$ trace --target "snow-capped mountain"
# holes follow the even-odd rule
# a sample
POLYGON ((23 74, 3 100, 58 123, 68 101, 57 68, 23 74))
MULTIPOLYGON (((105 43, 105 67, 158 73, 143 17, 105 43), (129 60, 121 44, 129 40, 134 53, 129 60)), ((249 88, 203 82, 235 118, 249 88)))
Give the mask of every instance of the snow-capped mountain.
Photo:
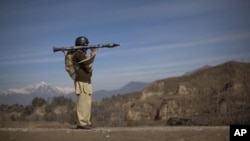
POLYGON ((54 87, 49 85, 48 84, 44 82, 40 82, 40 83, 33 85, 28 86, 24 88, 15 89, 15 88, 5 90, 0 92, 0 95, 9 95, 18 94, 29 95, 35 93, 47 92, 51 92, 60 93, 60 91, 54 87))
POLYGON ((74 92, 74 89, 70 87, 66 87, 60 88, 62 87, 56 87, 52 85, 50 85, 44 82, 42 82, 22 88, 17 89, 15 88, 0 91, 0 104, 16 104, 14 103, 23 104, 30 104, 33 98, 36 97, 48 98, 63 95, 70 94, 74 92))
MULTIPOLYGON (((18 104, 27 105, 32 103, 33 98, 37 97, 41 97, 45 99, 46 100, 53 97, 60 96, 64 96, 71 99, 75 100, 76 97, 74 93, 74 86, 70 87, 59 87, 51 85, 48 84, 44 82, 42 82, 22 88, 17 89, 17 88, 8 89, 6 90, 0 91, 0 104, 18 104)), ((128 84, 123 87, 122 88, 110 91, 102 90, 98 91, 94 91, 93 96, 94 100, 99 100, 105 97, 110 97, 115 94, 125 94, 130 92, 139 91, 147 85, 148 85, 148 83, 140 82, 129 82, 128 84)))

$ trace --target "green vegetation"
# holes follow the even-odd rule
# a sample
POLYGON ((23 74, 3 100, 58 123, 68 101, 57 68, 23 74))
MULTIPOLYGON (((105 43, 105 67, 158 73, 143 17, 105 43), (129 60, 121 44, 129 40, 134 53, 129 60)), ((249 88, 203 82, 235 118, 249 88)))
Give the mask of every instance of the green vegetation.
POLYGON ((57 96, 59 97, 55 97, 49 102, 44 99, 40 97, 37 97, 33 99, 31 105, 24 106, 22 105, 17 104, 13 105, 6 105, 4 104, 0 105, 0 111, 1 115, 0 117, 1 121, 54 121, 65 122, 73 124, 76 122, 76 116, 74 115, 75 111, 74 106, 75 105, 74 101, 68 98, 66 98, 62 96, 57 96))

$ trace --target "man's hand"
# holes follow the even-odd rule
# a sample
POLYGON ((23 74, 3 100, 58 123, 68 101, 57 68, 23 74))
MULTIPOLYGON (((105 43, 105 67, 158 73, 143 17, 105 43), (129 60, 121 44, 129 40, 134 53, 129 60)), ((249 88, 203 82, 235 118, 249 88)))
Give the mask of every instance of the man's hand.
POLYGON ((92 56, 96 55, 98 49, 96 48, 91 48, 90 51, 91 49, 90 55, 92 56))

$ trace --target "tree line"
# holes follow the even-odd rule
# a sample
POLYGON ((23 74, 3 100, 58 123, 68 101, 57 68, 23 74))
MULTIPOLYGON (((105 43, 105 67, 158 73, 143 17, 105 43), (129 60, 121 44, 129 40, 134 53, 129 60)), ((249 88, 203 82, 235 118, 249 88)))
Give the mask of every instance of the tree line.
POLYGON ((77 123, 76 122, 75 108, 75 103, 72 99, 68 98, 66 98, 63 96, 57 96, 59 97, 54 97, 51 99, 44 100, 46 99, 39 97, 35 97, 32 101, 30 105, 26 105, 26 106, 18 104, 11 105, 3 104, 0 105, 0 109, 1 115, 0 117, 1 121, 52 121, 67 122, 73 124, 77 123))

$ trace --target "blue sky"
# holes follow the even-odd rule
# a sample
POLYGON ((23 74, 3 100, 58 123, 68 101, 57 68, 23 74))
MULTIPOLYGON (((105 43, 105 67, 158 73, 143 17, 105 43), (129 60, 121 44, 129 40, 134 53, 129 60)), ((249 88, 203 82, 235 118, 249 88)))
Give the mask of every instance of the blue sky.
POLYGON ((0 3, 0 46, 1 50, 0 55, 0 90, 11 88, 19 88, 43 81, 56 86, 72 86, 73 83, 66 72, 64 66, 64 54, 59 52, 54 54, 52 50, 53 46, 59 47, 68 46, 72 46, 76 37, 82 35, 88 37, 91 45, 102 43, 116 42, 123 45, 112 49, 99 49, 94 65, 93 84, 95 90, 105 89, 109 90, 119 88, 130 81, 150 82, 160 79, 175 76, 179 76, 188 71, 207 65, 216 65, 231 60, 249 62, 250 58, 250 22, 249 18, 250 8, 250 2, 247 0, 159 0, 155 1, 149 0, 136 0, 132 1, 112 0, 93 0, 89 1, 85 0, 42 0, 2 0, 0 3))

